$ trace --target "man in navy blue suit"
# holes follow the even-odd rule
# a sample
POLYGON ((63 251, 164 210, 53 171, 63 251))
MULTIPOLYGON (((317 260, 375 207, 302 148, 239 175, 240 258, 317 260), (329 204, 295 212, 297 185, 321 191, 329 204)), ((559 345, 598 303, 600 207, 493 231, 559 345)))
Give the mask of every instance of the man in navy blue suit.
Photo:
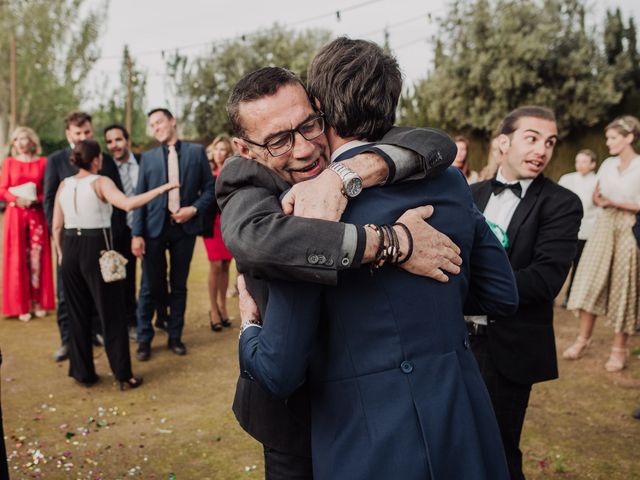
MULTIPOLYGON (((517 306, 517 291, 506 254, 473 204, 470 192, 461 174, 452 169, 433 179, 367 189, 351 200, 341 220, 355 224, 375 223, 364 227, 378 235, 381 241, 376 263, 381 269, 340 270, 336 288, 282 281, 269 281, 269 300, 263 329, 257 323, 258 309, 242 296, 243 327, 240 342, 241 368, 274 394, 285 399, 307 380, 311 388, 313 469, 315 479, 388 478, 418 479, 433 478, 508 479, 506 463, 490 401, 471 351, 462 315, 468 290, 467 312, 513 312, 517 306), (382 225, 392 223, 406 209, 432 203, 436 208, 430 222, 462 248, 462 273, 445 283, 414 275, 394 266, 410 257, 409 235, 396 236, 382 225), (391 244, 401 247, 397 255, 391 244)), ((314 60, 309 72, 309 91, 325 114, 315 111, 301 85, 289 83, 275 87, 273 94, 239 106, 244 135, 236 141, 241 154, 260 160, 284 176, 308 167, 276 161, 256 146, 254 138, 269 138, 269 132, 283 132, 321 116, 328 125, 327 137, 334 163, 351 157, 377 139, 392 126, 402 81, 396 62, 373 43, 339 38, 324 48, 314 60), (360 111, 366 118, 346 114, 360 111)), ((291 147, 311 132, 289 137, 291 147)))
POLYGON ((169 295, 168 304, 170 309, 167 325, 169 338, 168 348, 178 355, 186 355, 186 347, 181 339, 184 323, 187 293, 187 279, 196 237, 202 231, 202 219, 209 213, 214 201, 214 182, 204 149, 201 145, 185 142, 178 139, 176 120, 169 110, 161 108, 149 111, 148 118, 149 126, 160 146, 143 154, 139 172, 136 193, 142 193, 163 184, 174 175, 181 184, 175 197, 171 194, 162 195, 135 211, 133 221, 131 247, 133 254, 142 260, 142 279, 137 308, 138 342, 137 358, 141 361, 149 360, 151 353, 151 343, 154 333, 151 322, 155 307, 163 293, 162 280, 167 274, 166 253, 168 249, 170 262, 169 295))

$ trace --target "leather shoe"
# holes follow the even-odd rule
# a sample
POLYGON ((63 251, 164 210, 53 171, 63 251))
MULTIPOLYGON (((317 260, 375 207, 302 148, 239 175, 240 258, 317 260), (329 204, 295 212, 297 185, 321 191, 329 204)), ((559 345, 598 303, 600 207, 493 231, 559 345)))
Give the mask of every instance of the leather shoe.
POLYGON ((60 348, 55 351, 53 355, 54 360, 57 362, 61 362, 68 359, 69 352, 68 345, 68 344, 64 343, 60 346, 60 348))
POLYGON ((150 359, 151 353, 151 349, 150 342, 139 342, 139 344, 136 353, 136 357, 138 361, 147 361, 150 359))
POLYGON ((187 352, 186 346, 184 344, 181 340, 176 338, 177 339, 169 339, 168 346, 169 349, 173 351, 176 355, 184 356, 187 352))

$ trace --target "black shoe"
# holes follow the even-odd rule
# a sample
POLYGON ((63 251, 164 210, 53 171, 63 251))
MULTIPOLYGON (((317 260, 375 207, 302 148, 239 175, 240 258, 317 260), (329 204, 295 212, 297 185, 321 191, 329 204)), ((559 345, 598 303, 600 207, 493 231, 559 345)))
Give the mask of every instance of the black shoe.
POLYGON ((180 339, 171 339, 170 337, 168 344, 168 348, 173 351, 176 355, 182 356, 186 354, 187 352, 186 346, 182 342, 180 339))
POLYGON ((104 345, 104 339, 102 335, 102 334, 97 333, 92 336, 92 342, 94 346, 99 347, 103 347, 104 345))
POLYGON ((56 362, 61 362, 68 359, 69 351, 68 344, 64 343, 62 344, 61 344, 60 348, 54 352, 53 357, 56 362))
POLYGON ((211 321, 211 311, 209 311, 209 313, 210 327, 213 332, 219 332, 223 330, 223 323, 222 321, 216 322, 215 323, 211 321))
POLYGON ((139 342, 139 344, 136 353, 136 357, 138 361, 147 361, 150 359, 151 353, 151 349, 150 342, 139 342))
POLYGON ((100 381, 100 377, 96 374, 94 377, 87 380, 82 381, 75 378, 74 379, 77 383, 81 385, 86 387, 90 387, 94 385, 100 381))
POLYGON ((141 377, 132 377, 131 379, 121 382, 120 383, 120 391, 124 391, 128 389, 134 389, 140 387, 143 383, 143 378, 141 377))
POLYGON ((222 318, 221 321, 222 326, 226 328, 231 327, 232 323, 226 318, 222 318))

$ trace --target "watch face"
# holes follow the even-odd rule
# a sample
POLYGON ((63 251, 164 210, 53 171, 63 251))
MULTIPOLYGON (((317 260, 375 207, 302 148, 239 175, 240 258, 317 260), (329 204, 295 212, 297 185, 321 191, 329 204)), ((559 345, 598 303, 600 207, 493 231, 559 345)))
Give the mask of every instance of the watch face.
POLYGON ((360 194, 362 190, 362 180, 358 176, 354 178, 350 179, 345 187, 345 191, 348 197, 353 198, 360 194))

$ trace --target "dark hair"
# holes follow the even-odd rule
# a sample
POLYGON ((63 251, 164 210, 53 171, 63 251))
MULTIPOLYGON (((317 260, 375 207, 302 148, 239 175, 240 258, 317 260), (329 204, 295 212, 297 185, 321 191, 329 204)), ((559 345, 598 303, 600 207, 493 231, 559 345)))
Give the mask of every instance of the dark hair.
POLYGON ((78 127, 83 125, 87 122, 92 123, 92 116, 86 112, 80 111, 75 111, 68 114, 64 119, 65 130, 68 130, 70 126, 78 126, 78 127))
POLYGON ((497 133, 502 134, 509 135, 515 131, 518 127, 518 122, 521 118, 530 117, 556 122, 556 118, 554 112, 549 108, 541 106, 523 106, 513 110, 503 119, 498 128, 497 133))
POLYGON ((578 155, 582 154, 587 156, 591 158, 591 163, 596 163, 597 161, 597 156, 595 152, 593 150, 589 149, 582 149, 576 154, 578 155))
POLYGON ((76 144, 71 154, 70 160, 73 165, 80 169, 89 170, 92 161, 100 155, 101 151, 99 144, 96 141, 87 139, 81 141, 76 144))
POLYGON ((147 117, 149 117, 153 114, 157 112, 162 112, 166 117, 170 119, 174 118, 173 114, 166 108, 154 108, 147 113, 147 117))
POLYGON ((311 97, 319 100, 328 125, 334 127, 338 135, 344 138, 355 137, 359 139, 378 140, 393 126, 398 102, 402 87, 402 76, 396 59, 373 42, 362 40, 354 40, 343 37, 333 41, 321 49, 312 61, 308 71, 308 90, 311 97))
POLYGON ((106 133, 111 130, 115 129, 119 129, 122 133, 125 139, 129 141, 129 133, 126 129, 125 127, 120 124, 115 123, 106 127, 103 131, 104 136, 106 136, 106 133))
POLYGON ((232 90, 227 102, 227 112, 234 134, 239 137, 243 136, 244 130, 239 114, 240 104, 257 100, 266 96, 272 96, 283 86, 292 84, 301 86, 306 91, 306 89, 300 79, 292 72, 284 68, 276 67, 264 67, 245 76, 236 83, 232 90))
POLYGON ((629 115, 624 115, 617 118, 605 127, 605 132, 610 129, 616 130, 620 135, 625 136, 629 134, 633 134, 634 136, 633 143, 637 142, 640 137, 640 123, 636 117, 629 115))

